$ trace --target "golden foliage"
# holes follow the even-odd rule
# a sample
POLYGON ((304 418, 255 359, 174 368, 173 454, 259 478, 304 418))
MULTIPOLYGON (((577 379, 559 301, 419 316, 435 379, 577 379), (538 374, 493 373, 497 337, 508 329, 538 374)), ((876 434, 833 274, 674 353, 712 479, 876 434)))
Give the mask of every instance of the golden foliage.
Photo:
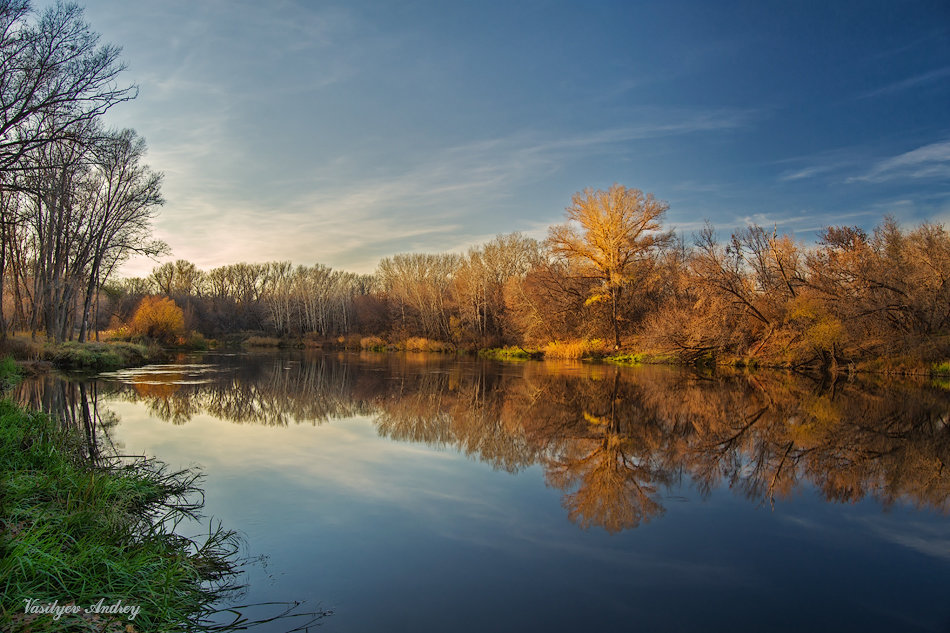
POLYGON ((568 223, 550 228, 547 242, 553 253, 564 259, 581 278, 597 282, 586 290, 588 296, 585 306, 603 302, 610 306, 609 320, 613 335, 615 348, 619 348, 621 341, 621 322, 625 319, 619 306, 625 288, 636 278, 644 276, 643 266, 657 248, 669 242, 672 234, 661 232, 661 220, 669 205, 640 190, 615 184, 608 191, 588 189, 574 194, 571 205, 566 209, 568 223))
POLYGON ((176 343, 184 333, 184 315, 182 310, 172 299, 164 297, 148 296, 142 299, 129 325, 129 330, 132 336, 152 339, 168 343, 176 343))
POLYGON ((575 360, 587 357, 598 356, 602 356, 608 352, 608 346, 605 340, 599 339, 585 339, 583 340, 569 341, 565 342, 559 341, 552 341, 543 347, 544 357, 548 359, 552 359, 575 360))

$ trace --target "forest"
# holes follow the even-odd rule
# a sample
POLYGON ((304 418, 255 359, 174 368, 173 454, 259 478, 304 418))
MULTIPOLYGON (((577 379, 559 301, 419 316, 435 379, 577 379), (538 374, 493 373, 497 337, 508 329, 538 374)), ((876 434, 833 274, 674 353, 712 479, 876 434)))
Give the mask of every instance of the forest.
POLYGON ((152 238, 152 223, 162 203, 161 176, 145 165, 146 144, 133 130, 107 129, 102 117, 111 107, 136 97, 136 87, 118 82, 123 68, 117 47, 101 44, 75 5, 58 4, 36 16, 24 0, 1 0, 0 13, 0 340, 17 337, 53 341, 151 338, 179 344, 190 331, 215 340, 275 339, 281 344, 341 345, 377 349, 396 347, 435 350, 501 350, 503 354, 573 358, 645 353, 686 362, 773 365, 793 368, 915 370, 946 366, 950 353, 950 239, 944 226, 929 222, 907 229, 888 216, 869 232, 858 226, 829 226, 807 240, 753 224, 723 236, 711 224, 694 236, 674 232, 664 224, 669 205, 650 194, 617 183, 606 190, 587 189, 573 195, 563 223, 549 228, 546 239, 536 240, 517 233, 501 235, 464 253, 402 253, 381 260, 373 274, 355 274, 318 264, 296 265, 290 262, 234 263, 204 270, 183 259, 159 264, 146 278, 120 278, 117 273, 130 255, 168 256, 168 246, 152 238))
MULTIPOLYGON (((552 227, 543 242, 517 234, 502 235, 465 253, 406 253, 383 259, 373 275, 358 275, 320 265, 295 266, 288 262, 238 263, 203 271, 183 260, 158 265, 148 277, 110 281, 97 298, 96 329, 113 330, 129 322, 144 297, 166 296, 182 308, 185 327, 217 339, 239 332, 291 341, 379 348, 387 345, 407 348, 476 350, 502 347, 554 357, 608 356, 616 353, 649 352, 688 362, 724 362, 794 367, 904 369, 929 366, 947 360, 950 320, 950 238, 944 226, 926 223, 907 231, 887 217, 869 233, 856 226, 827 226, 810 246, 771 229, 751 224, 721 241, 711 225, 689 239, 664 229, 665 204, 637 190, 616 185, 605 191, 587 190, 574 195, 565 224, 552 227)), ((28 307, 18 306, 15 314, 29 314, 28 307)))

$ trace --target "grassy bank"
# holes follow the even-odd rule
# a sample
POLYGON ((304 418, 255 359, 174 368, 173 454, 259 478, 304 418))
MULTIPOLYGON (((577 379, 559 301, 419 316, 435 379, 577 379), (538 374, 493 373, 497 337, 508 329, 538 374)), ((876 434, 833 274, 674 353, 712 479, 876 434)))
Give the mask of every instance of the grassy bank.
POLYGON ((174 534, 173 527, 181 518, 194 517, 199 508, 200 491, 195 487, 197 474, 189 471, 171 472, 157 461, 143 460, 93 465, 81 459, 81 436, 62 429, 43 414, 27 412, 5 399, 0 401, 0 585, 4 597, 0 609, 0 631, 161 631, 198 630, 215 610, 215 602, 231 589, 237 545, 235 534, 222 530, 212 531, 199 542, 174 534), (113 614, 82 611, 102 600, 104 605, 121 604, 139 611, 113 614), (28 600, 35 606, 57 604, 64 613, 57 619, 54 614, 26 613, 28 600), (68 613, 70 603, 79 608, 80 613, 68 613))
MULTIPOLYGON (((6 398, 0 399, 0 590, 0 631, 105 631, 114 632, 200 630, 216 610, 216 603, 235 587, 237 542, 234 532, 214 529, 198 541, 174 533, 174 527, 183 519, 196 517, 201 506, 197 472, 189 471, 171 472, 158 461, 141 459, 130 463, 117 460, 93 463, 84 458, 84 437, 76 430, 64 429, 44 414, 25 411, 6 398)), ((6 389, 16 382, 20 369, 9 357, 0 361, 0 383, 6 389)))
POLYGON ((15 335, 0 343, 0 353, 11 356, 20 363, 37 368, 48 367, 55 367, 59 369, 101 371, 142 365, 167 360, 169 353, 159 345, 127 342, 123 341, 89 342, 81 343, 73 341, 58 343, 31 340, 28 335, 15 335))

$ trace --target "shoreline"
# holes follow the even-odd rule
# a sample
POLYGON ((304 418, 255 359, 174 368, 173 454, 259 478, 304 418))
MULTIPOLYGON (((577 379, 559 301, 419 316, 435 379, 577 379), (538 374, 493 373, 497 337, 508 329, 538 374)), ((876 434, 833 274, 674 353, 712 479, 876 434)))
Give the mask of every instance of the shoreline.
POLYGON ((0 549, 0 583, 4 588, 4 602, 0 609, 0 630, 47 631, 92 630, 114 631, 190 630, 210 624, 209 618, 218 610, 215 605, 240 587, 234 582, 241 569, 236 557, 241 544, 236 533, 219 526, 205 534, 200 541, 175 533, 175 525, 182 519, 201 519, 200 473, 194 470, 171 471, 159 460, 140 458, 130 462, 116 458, 90 459, 80 430, 62 427, 47 415, 23 409, 5 397, 0 402, 0 549))
MULTIPOLYGON (((625 350, 609 353, 596 341, 552 342, 541 348, 520 346, 486 347, 459 347, 449 343, 417 337, 390 343, 376 337, 352 337, 319 340, 307 337, 269 337, 252 336, 242 339, 233 337, 217 348, 253 351, 288 349, 390 353, 406 352, 472 356, 505 362, 546 361, 577 361, 625 366, 660 365, 712 369, 791 371, 799 373, 843 376, 856 375, 914 376, 944 379, 950 377, 950 360, 932 361, 906 355, 882 356, 847 362, 835 362, 824 366, 814 363, 802 363, 712 352, 695 359, 688 359, 674 353, 625 350)), ((68 341, 63 343, 31 342, 27 345, 22 337, 9 339, 0 346, 0 355, 9 354, 25 374, 40 375, 54 370, 96 372, 128 368, 171 361, 177 353, 203 352, 210 348, 166 348, 153 343, 134 343, 125 341, 85 342, 68 341)))

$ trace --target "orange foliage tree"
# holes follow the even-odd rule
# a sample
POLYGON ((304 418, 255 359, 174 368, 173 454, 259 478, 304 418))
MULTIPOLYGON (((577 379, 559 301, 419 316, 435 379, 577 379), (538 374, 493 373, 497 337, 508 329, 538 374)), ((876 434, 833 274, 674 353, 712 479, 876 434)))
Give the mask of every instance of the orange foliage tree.
POLYGON ((146 296, 141 301, 130 323, 130 331, 133 336, 149 338, 169 343, 175 342, 184 332, 184 315, 182 310, 171 298, 152 296, 146 296))

